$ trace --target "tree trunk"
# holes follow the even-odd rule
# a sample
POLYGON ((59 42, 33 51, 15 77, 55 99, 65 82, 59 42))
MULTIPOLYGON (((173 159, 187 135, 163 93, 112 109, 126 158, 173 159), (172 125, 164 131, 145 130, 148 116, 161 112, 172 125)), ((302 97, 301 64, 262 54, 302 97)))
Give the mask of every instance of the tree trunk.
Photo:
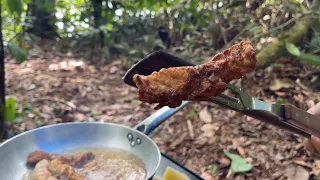
POLYGON ((28 23, 32 25, 26 31, 42 38, 50 39, 57 36, 57 34, 55 30, 54 22, 54 18, 55 0, 33 0, 31 4, 28 5, 28 14, 33 18, 28 23))
MULTIPOLYGON (((104 0, 92 0, 93 10, 94 8, 93 12, 94 22, 94 26, 96 29, 100 29, 99 28, 102 24, 102 1, 104 0)), ((104 32, 101 30, 99 30, 99 35, 101 48, 102 47, 104 46, 104 40, 103 42, 104 36, 104 32)))
POLYGON ((94 23, 95 28, 99 28, 99 26, 101 25, 101 21, 102 13, 101 15, 102 9, 102 0, 92 0, 93 9, 94 23))
MULTIPOLYGON (((311 28, 317 26, 319 22, 312 18, 312 14, 310 15, 306 15, 300 19, 297 19, 295 25, 283 35, 278 38, 278 40, 270 44, 260 51, 257 55, 257 67, 264 67, 272 63, 278 58, 281 56, 288 54, 286 48, 286 43, 299 44, 303 39, 311 30, 311 28)), ((320 0, 314 0, 312 5, 309 9, 313 12, 318 12, 318 11, 320 7, 320 0)))
POLYGON ((0 5, 0 138, 1 140, 5 130, 4 118, 4 113, 3 108, 5 105, 5 77, 4 60, 4 50, 2 32, 2 18, 1 13, 2 15, 1 9, 2 11, 1 2, 0 5))

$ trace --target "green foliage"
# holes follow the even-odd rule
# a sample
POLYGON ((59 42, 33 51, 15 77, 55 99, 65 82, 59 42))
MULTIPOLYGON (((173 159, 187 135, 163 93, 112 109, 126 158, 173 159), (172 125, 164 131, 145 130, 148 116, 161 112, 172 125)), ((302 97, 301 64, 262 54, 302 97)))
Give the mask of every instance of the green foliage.
POLYGON ((320 56, 315 54, 310 53, 308 54, 301 54, 299 57, 303 63, 313 65, 315 65, 319 66, 320 64, 320 56))
POLYGON ((215 175, 218 169, 218 166, 215 164, 213 164, 212 166, 211 164, 210 173, 214 175, 214 173, 215 175))
POLYGON ((19 45, 15 44, 16 43, 9 42, 7 46, 11 53, 15 58, 15 59, 21 63, 22 62, 24 62, 27 56, 27 52, 21 48, 20 49, 19 45))
POLYGON ((8 97, 10 98, 6 99, 6 103, 4 109, 4 113, 5 121, 8 122, 13 122, 16 118, 16 103, 14 98, 12 97, 8 97))
POLYGON ((195 110, 193 109, 192 111, 187 114, 186 118, 190 120, 194 120, 194 119, 197 114, 195 110))
POLYGON ((253 166, 247 162, 240 156, 236 154, 230 153, 225 151, 224 153, 231 161, 231 167, 230 167, 234 172, 241 173, 247 172, 252 170, 253 166))
POLYGON ((17 61, 22 62, 26 59, 26 54, 27 56, 26 50, 21 48, 16 44, 19 44, 22 36, 22 27, 23 21, 25 17, 25 11, 27 7, 27 4, 31 2, 30 0, 3 0, 4 5, 1 12, 2 13, 2 17, 6 17, 3 20, 3 31, 2 29, 4 43, 9 50, 12 55, 17 61))
POLYGON ((281 105, 289 103, 287 100, 280 98, 276 101, 276 105, 277 104, 281 105))
POLYGON ((286 47, 289 53, 299 58, 302 63, 313 65, 320 65, 320 56, 312 53, 304 54, 306 53, 301 53, 298 47, 293 44, 287 42, 286 47))
MULTIPOLYGON (((50 12, 54 12, 55 16, 52 20, 57 32, 62 39, 61 41, 68 47, 63 49, 71 48, 83 52, 89 49, 97 56, 98 53, 105 58, 120 54, 127 56, 134 61, 140 59, 144 56, 153 51, 155 47, 160 47, 165 49, 164 45, 157 36, 157 31, 160 26, 165 27, 169 32, 172 44, 171 49, 176 55, 192 59, 202 60, 213 55, 219 50, 244 38, 252 40, 254 44, 260 43, 261 38, 267 38, 280 35, 288 27, 283 27, 278 31, 274 31, 275 26, 279 26, 291 18, 286 16, 297 12, 293 11, 290 4, 279 1, 262 1, 261 5, 255 9, 250 9, 249 7, 253 1, 240 1, 232 0, 228 1, 214 0, 199 1, 181 0, 113 0, 111 1, 103 0, 101 8, 101 16, 99 20, 98 27, 93 16, 93 9, 92 0, 76 0, 72 1, 66 0, 38 0, 33 2, 39 3, 50 12), (100 36, 102 31, 105 36, 100 36)), ((3 0, 6 5, 2 13, 2 17, 6 17, 3 30, 5 42, 14 42, 20 45, 22 29, 23 26, 27 27, 31 25, 34 17, 26 16, 27 4, 32 2, 31 0, 3 0)), ((309 46, 316 47, 318 42, 315 38, 309 46)), ((303 6, 303 3, 296 1, 298 6, 303 6)), ((293 14, 293 18, 297 15, 293 14)))
POLYGON ((311 51, 320 51, 320 37, 319 35, 315 35, 310 42, 310 43, 307 44, 307 46, 310 50, 311 51))
POLYGON ((23 10, 23 0, 4 0, 5 8, 7 8, 11 14, 16 14, 19 18, 21 14, 22 14, 23 10))
POLYGON ((286 46, 287 49, 289 53, 295 56, 299 56, 298 57, 300 56, 300 52, 299 48, 295 46, 295 45, 291 43, 287 43, 286 46))

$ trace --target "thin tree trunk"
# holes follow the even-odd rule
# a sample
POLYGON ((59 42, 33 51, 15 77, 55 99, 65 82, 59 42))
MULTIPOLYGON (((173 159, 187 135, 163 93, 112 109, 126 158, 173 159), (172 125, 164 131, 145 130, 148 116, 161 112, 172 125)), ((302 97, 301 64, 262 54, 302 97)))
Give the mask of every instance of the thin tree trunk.
MULTIPOLYGON (((93 10, 94 8, 93 12, 94 20, 94 26, 97 30, 102 24, 102 0, 92 0, 93 10)), ((99 30, 99 34, 100 42, 101 47, 104 46, 104 40, 103 42, 104 36, 104 32, 101 30, 99 30)))
POLYGON ((54 18, 55 0, 47 0, 43 2, 42 0, 33 0, 31 4, 28 5, 28 13, 33 19, 28 23, 32 24, 32 27, 28 28, 27 31, 28 32, 32 33, 42 38, 45 38, 50 39, 57 36, 57 34, 55 30, 54 22, 54 18), (43 4, 46 4, 45 9, 43 5, 43 4))
POLYGON ((5 105, 5 77, 4 60, 4 50, 2 32, 2 18, 1 13, 2 15, 2 11, 1 2, 0 4, 0 136, 1 134, 0 138, 1 140, 5 130, 4 117, 4 113, 3 108, 5 105))
POLYGON ((99 28, 99 27, 101 24, 101 20, 102 14, 101 16, 102 6, 102 0, 92 0, 92 3, 94 11, 93 10, 94 22, 95 28, 99 28))

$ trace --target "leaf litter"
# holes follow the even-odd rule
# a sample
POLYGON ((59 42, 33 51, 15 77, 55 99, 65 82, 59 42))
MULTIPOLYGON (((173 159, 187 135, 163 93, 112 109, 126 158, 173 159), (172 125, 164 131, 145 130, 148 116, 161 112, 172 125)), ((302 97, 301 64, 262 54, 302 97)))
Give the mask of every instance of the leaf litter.
MULTIPOLYGON (((206 179, 303 179, 308 178, 319 179, 320 165, 319 161, 309 157, 301 144, 303 139, 265 123, 251 119, 208 102, 199 102, 192 104, 173 116, 150 135, 160 148, 162 152, 167 154, 175 160, 206 179), (225 152, 232 153, 232 157, 239 160, 226 157, 225 152), (232 173, 231 168, 239 172, 238 166, 243 173, 232 173), (240 160, 240 166, 232 165, 240 160)), ((85 60, 56 55, 45 55, 46 51, 42 56, 35 56, 21 64, 6 63, 6 90, 8 95, 12 95, 18 100, 17 109, 25 114, 24 120, 9 124, 9 137, 43 125, 77 121, 81 122, 88 121, 109 122, 127 125, 133 127, 154 112, 151 106, 142 103, 136 99, 136 89, 125 84, 122 79, 125 72, 129 67, 127 61, 121 59, 113 61, 111 64, 97 67, 86 63, 85 60), (29 109, 27 112, 22 109, 29 109)), ((264 69, 260 69, 240 81, 236 81, 237 85, 241 85, 243 89, 253 96, 268 102, 288 102, 306 110, 319 101, 319 68, 287 64, 279 67, 270 66, 264 69)))

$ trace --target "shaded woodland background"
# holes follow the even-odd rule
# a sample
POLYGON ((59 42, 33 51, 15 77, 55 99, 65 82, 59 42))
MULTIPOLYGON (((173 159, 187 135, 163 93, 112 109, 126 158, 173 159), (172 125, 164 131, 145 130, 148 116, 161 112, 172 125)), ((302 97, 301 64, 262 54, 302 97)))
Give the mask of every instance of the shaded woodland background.
MULTIPOLYGON (((320 0, 209 0, 203 1, 179 0, 1 0, 2 33, 1 46, 5 58, 0 67, 1 121, 3 125, 1 129, 2 141, 28 130, 50 124, 78 121, 98 121, 124 124, 132 127, 154 112, 151 106, 143 104, 136 99, 136 89, 124 84, 122 78, 127 69, 146 55, 157 50, 163 50, 197 64, 210 60, 215 54, 242 40, 249 39, 256 46, 258 65, 256 71, 242 79, 232 82, 253 96, 271 103, 291 103, 305 110, 319 102, 320 94, 319 68, 320 62, 320 0)), ((201 102, 188 106, 165 123, 151 136, 159 146, 162 151, 206 179, 320 179, 320 161, 313 159, 307 155, 301 143, 301 138, 261 122, 250 119, 212 104, 201 102), (245 170, 231 168, 230 163, 244 160, 253 167, 242 166, 245 170), (226 150, 239 158, 235 160, 227 155, 226 150)))

